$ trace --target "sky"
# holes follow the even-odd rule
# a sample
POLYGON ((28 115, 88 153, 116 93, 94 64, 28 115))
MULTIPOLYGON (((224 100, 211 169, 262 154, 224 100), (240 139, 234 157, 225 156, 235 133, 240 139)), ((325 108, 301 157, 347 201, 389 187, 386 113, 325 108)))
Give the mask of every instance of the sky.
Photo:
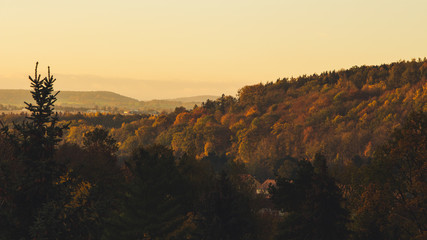
POLYGON ((35 63, 39 61, 39 73, 46 74, 48 65, 57 79, 55 90, 111 91, 141 100, 162 99, 209 94, 218 96, 222 94, 236 96, 238 89, 246 85, 275 81, 279 78, 297 76, 347 68, 357 65, 374 65, 427 57, 427 0, 213 0, 60 0, 0 0, 0 89, 29 89, 28 75, 33 75, 35 63))

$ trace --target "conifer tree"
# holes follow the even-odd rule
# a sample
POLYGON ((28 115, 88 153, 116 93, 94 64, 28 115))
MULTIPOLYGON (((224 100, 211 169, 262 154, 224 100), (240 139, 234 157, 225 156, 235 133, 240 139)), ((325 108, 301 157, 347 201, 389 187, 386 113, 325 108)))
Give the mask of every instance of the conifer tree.
POLYGON ((17 239, 32 239, 34 235, 31 230, 41 212, 41 209, 54 199, 58 197, 58 189, 59 185, 55 183, 65 170, 53 160, 53 155, 55 151, 55 147, 61 139, 63 131, 68 128, 68 125, 62 126, 57 126, 58 116, 54 112, 54 105, 58 92, 54 94, 53 84, 55 81, 48 67, 48 76, 42 79, 37 72, 38 63, 36 63, 35 72, 35 77, 28 76, 31 82, 32 94, 35 104, 25 102, 26 108, 30 113, 26 120, 19 124, 14 123, 12 130, 3 124, 1 131, 6 137, 7 141, 14 146, 17 162, 15 166, 16 176, 13 182, 8 183, 8 201, 6 206, 2 206, 1 213, 8 212, 4 216, 8 218, 9 227, 1 226, 1 233, 6 232, 17 239))
POLYGON ((58 95, 59 91, 54 93, 53 85, 56 80, 50 73, 50 67, 48 67, 48 76, 42 79, 40 74, 37 73, 38 61, 36 64, 34 78, 29 76, 32 90, 31 93, 36 104, 25 102, 27 111, 30 111, 30 116, 25 117, 30 121, 25 121, 21 124, 14 124, 14 127, 18 134, 14 135, 9 134, 7 127, 3 131, 14 140, 16 144, 20 145, 23 154, 30 159, 35 161, 43 159, 51 159, 53 155, 55 146, 56 146, 62 136, 64 130, 68 128, 68 125, 62 126, 57 126, 58 118, 57 113, 54 113, 54 104, 57 100, 56 96, 58 95))
POLYGON ((175 159, 173 155, 172 151, 162 146, 154 146, 146 149, 142 148, 137 149, 133 155, 132 160, 128 163, 128 167, 131 173, 131 181, 128 186, 126 193, 122 201, 123 205, 122 209, 111 222, 111 228, 107 229, 105 238, 108 239, 174 239, 173 237, 185 218, 185 214, 181 200, 184 195, 182 193, 185 189, 182 178, 175 163, 175 159))

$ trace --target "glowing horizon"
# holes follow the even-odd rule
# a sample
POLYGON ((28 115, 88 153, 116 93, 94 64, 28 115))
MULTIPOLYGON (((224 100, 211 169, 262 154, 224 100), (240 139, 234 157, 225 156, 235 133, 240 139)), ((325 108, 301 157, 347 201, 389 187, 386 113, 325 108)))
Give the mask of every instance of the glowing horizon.
POLYGON ((120 94, 143 100, 201 95, 218 95, 222 93, 235 95, 238 89, 246 85, 289 77, 351 67, 355 65, 374 65, 427 57, 427 32, 424 25, 427 21, 427 2, 418 0, 410 1, 362 1, 271 0, 265 1, 245 0, 223 1, 170 0, 160 1, 112 0, 74 1, 70 2, 47 0, 38 1, 24 0, 20 1, 2 0, 0 4, 0 88, 15 88, 27 89, 29 85, 27 76, 32 75, 36 60, 40 62, 40 73, 45 74, 48 64, 57 80, 56 90, 114 91, 120 94))

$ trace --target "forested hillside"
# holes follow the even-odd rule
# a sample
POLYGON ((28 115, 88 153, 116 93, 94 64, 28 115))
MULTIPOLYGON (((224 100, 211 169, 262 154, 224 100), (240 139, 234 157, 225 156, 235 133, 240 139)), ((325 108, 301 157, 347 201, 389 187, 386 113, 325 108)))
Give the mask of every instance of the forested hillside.
POLYGON ((272 82, 243 87, 238 93, 238 97, 224 96, 214 101, 208 101, 190 111, 177 107, 173 113, 154 116, 142 116, 138 119, 112 124, 117 119, 123 119, 122 116, 95 114, 62 116, 62 120, 71 122, 70 129, 65 136, 65 141, 80 144, 83 133, 98 126, 106 127, 119 144, 119 154, 123 156, 129 155, 136 146, 142 145, 161 144, 172 148, 177 155, 187 152, 199 158, 214 156, 243 161, 254 175, 261 179, 273 177, 287 157, 312 159, 317 152, 321 152, 327 156, 329 164, 347 165, 356 162, 360 164, 368 162, 377 146, 382 145, 389 137, 393 129, 400 126, 408 113, 415 110, 427 111, 427 61, 423 60, 398 62, 379 66, 364 66, 289 79, 285 78, 272 82))
MULTIPOLYGON (((312 159, 317 151, 325 154, 330 164, 346 165, 355 161, 359 164, 369 161, 376 147, 384 143, 393 129, 401 125, 408 113, 414 110, 426 111, 427 95, 427 60, 422 60, 405 62, 398 62, 386 65, 353 67, 347 70, 335 71, 289 79, 285 78, 272 82, 243 87, 238 93, 238 97, 224 96, 214 101, 208 101, 190 111, 177 107, 173 113, 154 116, 140 116, 128 117, 106 114, 65 115, 60 118, 64 121, 71 121, 70 129, 65 136, 65 142, 82 144, 81 140, 84 132, 99 126, 107 128, 119 144, 119 153, 123 156, 129 155, 136 146, 143 145, 159 144, 171 147, 177 155, 186 152, 201 158, 211 155, 242 161, 247 164, 251 172, 261 179, 273 177, 286 157, 312 159)), ((4 115, 2 121, 11 122, 14 116, 4 115)), ((62 94, 69 100, 66 92, 62 94)))
POLYGON ((181 107, 168 114, 152 115, 89 114, 55 113, 56 94, 53 89, 54 78, 50 75, 42 80, 37 74, 31 79, 33 103, 25 104, 29 114, 1 114, 0 121, 0 239, 205 239, 258 239, 262 240, 285 239, 357 240, 372 239, 425 239, 427 235, 426 201, 427 143, 427 59, 379 66, 365 66, 291 79, 279 79, 275 82, 243 87, 237 97, 223 96, 214 101, 207 101, 191 110, 181 107))

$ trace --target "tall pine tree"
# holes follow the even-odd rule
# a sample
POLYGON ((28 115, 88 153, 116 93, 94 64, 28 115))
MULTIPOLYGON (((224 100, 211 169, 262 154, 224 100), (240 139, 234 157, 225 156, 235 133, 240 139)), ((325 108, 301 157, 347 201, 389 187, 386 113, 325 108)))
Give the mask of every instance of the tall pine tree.
POLYGON ((4 225, 0 226, 1 234, 18 239, 31 239, 37 235, 37 231, 34 227, 43 208, 47 206, 54 199, 58 198, 59 187, 56 183, 58 179, 64 172, 63 167, 55 162, 53 158, 55 147, 61 139, 63 131, 68 128, 68 125, 62 126, 58 126, 58 116, 54 112, 54 105, 58 92, 54 94, 53 83, 56 81, 50 73, 50 68, 48 68, 48 77, 42 78, 37 72, 38 62, 36 64, 34 77, 29 76, 32 90, 31 93, 35 103, 29 103, 25 102, 26 108, 30 113, 26 120, 19 124, 14 123, 12 129, 2 124, 2 132, 6 137, 7 141, 14 147, 16 160, 14 164, 14 171, 17 171, 16 175, 12 182, 7 183, 7 200, 2 205, 0 210, 3 216, 7 218, 8 226, 4 225))

